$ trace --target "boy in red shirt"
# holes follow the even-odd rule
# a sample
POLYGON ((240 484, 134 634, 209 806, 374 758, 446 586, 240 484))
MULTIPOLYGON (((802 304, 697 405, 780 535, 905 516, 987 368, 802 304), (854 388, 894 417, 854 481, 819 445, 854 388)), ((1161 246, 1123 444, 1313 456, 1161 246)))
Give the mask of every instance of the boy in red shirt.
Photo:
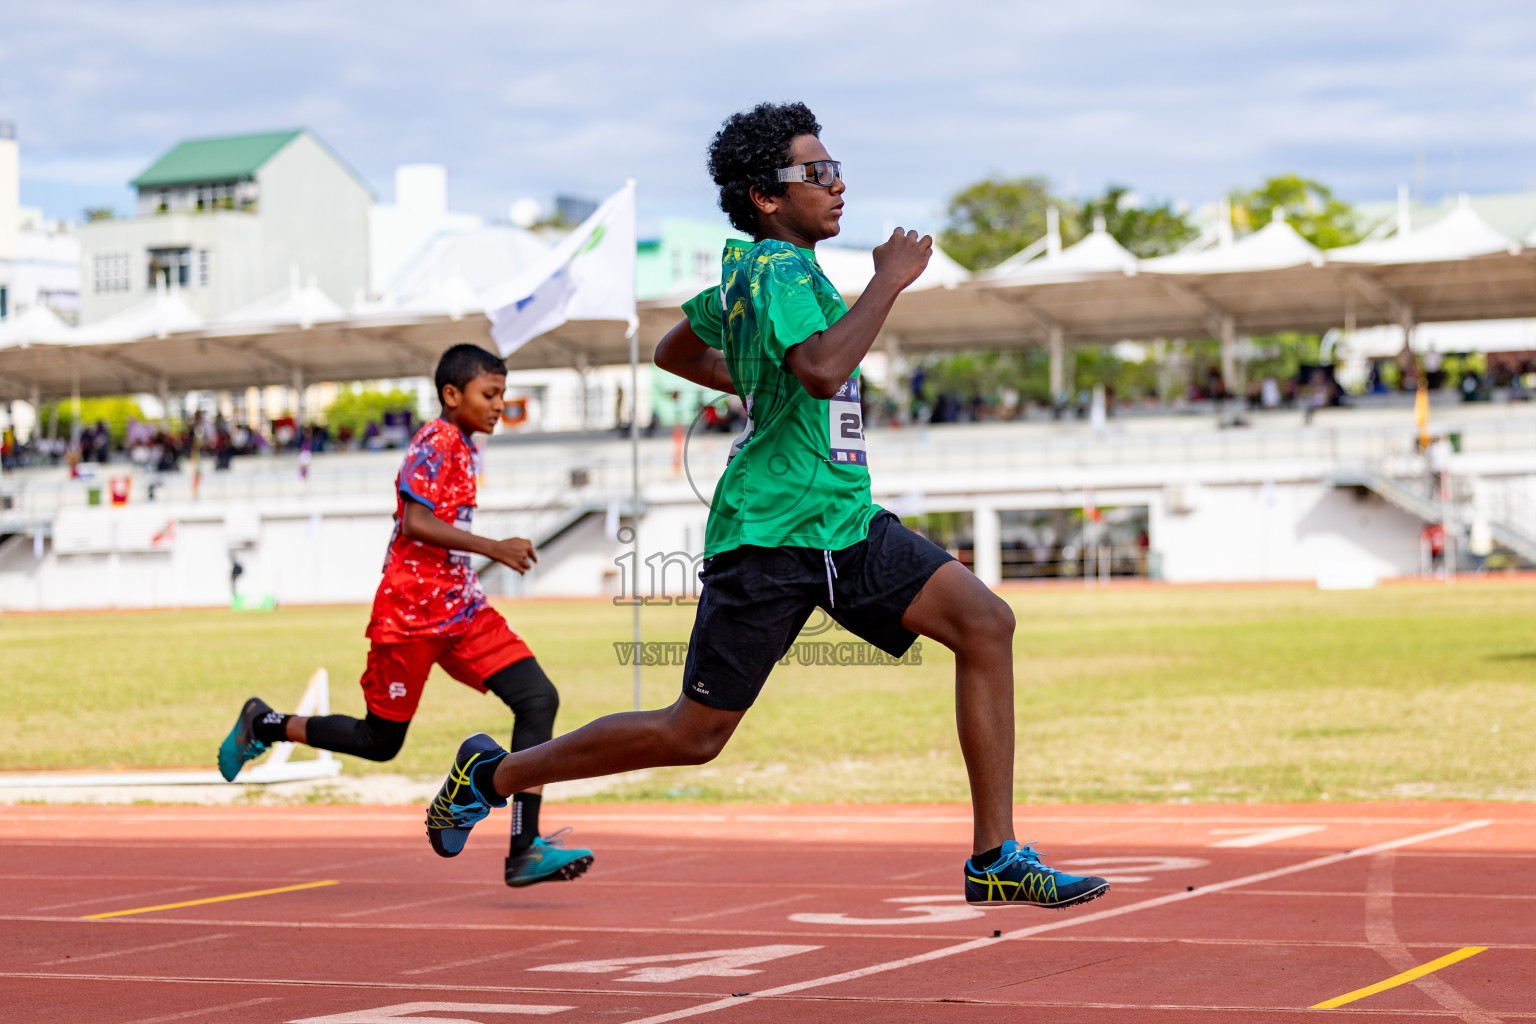
MULTIPOLYGON (((470 440, 474 431, 492 433, 503 411, 506 371, 502 359, 473 345, 460 344, 443 353, 435 375, 443 415, 422 427, 409 446, 396 483, 396 523, 367 631, 371 646, 362 680, 368 716, 362 720, 340 715, 304 717, 276 713, 258 697, 249 698, 218 752, 219 768, 225 780, 234 781, 242 765, 283 739, 378 761, 389 761, 399 751, 434 662, 452 677, 482 692, 493 692, 513 710, 512 750, 522 750, 551 739, 559 696, 525 643, 488 604, 469 560, 472 554, 486 556, 522 574, 537 560, 532 543, 524 538, 493 540, 469 533, 476 501, 476 454, 470 440)), ((503 877, 510 887, 577 877, 593 862, 590 850, 566 848, 537 834, 541 786, 513 796, 512 839, 503 877)))

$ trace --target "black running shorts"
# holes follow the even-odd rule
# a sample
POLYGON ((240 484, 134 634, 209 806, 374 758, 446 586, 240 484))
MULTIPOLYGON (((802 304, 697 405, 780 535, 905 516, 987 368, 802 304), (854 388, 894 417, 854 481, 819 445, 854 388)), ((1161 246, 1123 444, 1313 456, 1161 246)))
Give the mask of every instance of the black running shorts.
POLYGON ((866 540, 830 553, 814 548, 742 546, 706 560, 700 574, 702 587, 685 666, 683 693, 694 701, 717 709, 739 711, 751 707, 774 665, 786 655, 814 610, 821 607, 837 624, 895 658, 904 654, 918 636, 900 625, 903 614, 934 572, 953 556, 903 525, 893 513, 883 510, 872 520, 866 540))

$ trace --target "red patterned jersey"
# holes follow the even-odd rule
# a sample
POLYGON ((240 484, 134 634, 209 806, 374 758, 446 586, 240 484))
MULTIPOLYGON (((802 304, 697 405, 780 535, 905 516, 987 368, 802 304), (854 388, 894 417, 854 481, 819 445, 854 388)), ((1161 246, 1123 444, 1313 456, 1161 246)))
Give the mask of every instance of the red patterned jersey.
POLYGON ((396 643, 462 633, 487 602, 467 552, 452 551, 408 538, 401 532, 407 500, 423 504, 444 522, 469 532, 476 503, 476 451, 461 430, 440 417, 423 426, 411 442, 396 480, 396 522, 385 561, 383 577, 375 597, 367 636, 378 643, 396 643))

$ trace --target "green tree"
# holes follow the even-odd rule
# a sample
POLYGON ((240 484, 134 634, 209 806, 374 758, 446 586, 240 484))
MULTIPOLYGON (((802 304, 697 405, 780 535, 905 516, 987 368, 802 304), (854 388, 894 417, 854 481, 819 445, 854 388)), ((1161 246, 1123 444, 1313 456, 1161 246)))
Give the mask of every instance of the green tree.
POLYGON ((115 219, 115 213, 114 209, 110 207, 99 206, 97 207, 87 207, 82 211, 84 220, 91 222, 105 221, 115 219))
MULTIPOLYGON (((1045 404, 1051 400, 1049 385, 1049 357, 1042 348, 1031 348, 996 351, 959 352, 930 358, 925 364, 925 394, 930 405, 943 393, 955 394, 965 401, 975 394, 994 399, 1008 388, 1017 389, 1021 401, 1045 404)), ((1141 362, 1128 361, 1115 355, 1110 345, 1073 346, 1073 386, 1075 390, 1091 390, 1095 385, 1104 384, 1119 398, 1137 398, 1157 394, 1158 366, 1152 359, 1141 362)))
POLYGON ((1324 249, 1353 244, 1363 237, 1358 216, 1350 205, 1337 198, 1329 188, 1316 180, 1302 178, 1294 173, 1272 177, 1254 190, 1236 190, 1230 194, 1233 223, 1239 232, 1255 231, 1270 223, 1275 209, 1282 209, 1287 220, 1301 236, 1314 245, 1324 249))
MULTIPOLYGON (((136 399, 130 396, 108 396, 80 399, 80 423, 82 427, 93 427, 99 422, 106 421, 114 444, 122 445, 126 437, 127 422, 131 419, 143 421, 145 417, 136 399)), ((70 399, 43 405, 38 426, 44 431, 56 414, 58 436, 66 438, 71 436, 74 424, 73 403, 70 399)))
POLYGON ((1281 332, 1273 335, 1255 336, 1249 339, 1255 354, 1247 363, 1247 376, 1250 381, 1260 380, 1268 375, 1282 381, 1296 377, 1302 364, 1315 365, 1320 362, 1321 339, 1319 335, 1293 332, 1281 332))
POLYGON ((940 246, 960 264, 970 270, 990 269, 1045 235, 1047 226, 1047 208, 1052 205, 1065 206, 1061 227, 1064 244, 1069 244, 1082 234, 1069 206, 1050 197, 1048 178, 1037 176, 999 180, 988 179, 969 186, 951 197, 947 210, 948 223, 940 235, 940 246))
POLYGON ((382 424, 385 413, 403 411, 415 412, 416 400, 413 394, 397 389, 386 392, 371 389, 358 392, 342 391, 324 411, 325 422, 333 434, 344 428, 349 428, 355 436, 362 434, 369 423, 382 424))
POLYGON ((1178 212, 1168 202, 1155 206, 1140 206, 1128 201, 1132 194, 1127 186, 1110 184, 1101 196, 1086 201, 1075 213, 1080 234, 1090 232, 1097 217, 1104 219, 1108 233, 1138 258, 1149 258, 1174 252, 1197 236, 1198 230, 1185 215, 1178 212))

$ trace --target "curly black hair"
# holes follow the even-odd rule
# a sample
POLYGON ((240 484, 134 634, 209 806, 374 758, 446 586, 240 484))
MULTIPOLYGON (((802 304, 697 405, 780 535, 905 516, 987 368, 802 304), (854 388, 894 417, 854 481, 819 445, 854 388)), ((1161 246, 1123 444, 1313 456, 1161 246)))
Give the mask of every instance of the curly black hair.
POLYGON ((800 102, 777 104, 764 102, 748 111, 735 113, 725 120, 711 142, 708 153, 708 169, 719 190, 719 205, 735 228, 753 236, 758 228, 758 212, 750 197, 750 190, 755 188, 764 195, 775 196, 786 193, 787 185, 777 180, 775 171, 789 163, 792 139, 802 135, 820 136, 821 127, 808 107, 800 102))

